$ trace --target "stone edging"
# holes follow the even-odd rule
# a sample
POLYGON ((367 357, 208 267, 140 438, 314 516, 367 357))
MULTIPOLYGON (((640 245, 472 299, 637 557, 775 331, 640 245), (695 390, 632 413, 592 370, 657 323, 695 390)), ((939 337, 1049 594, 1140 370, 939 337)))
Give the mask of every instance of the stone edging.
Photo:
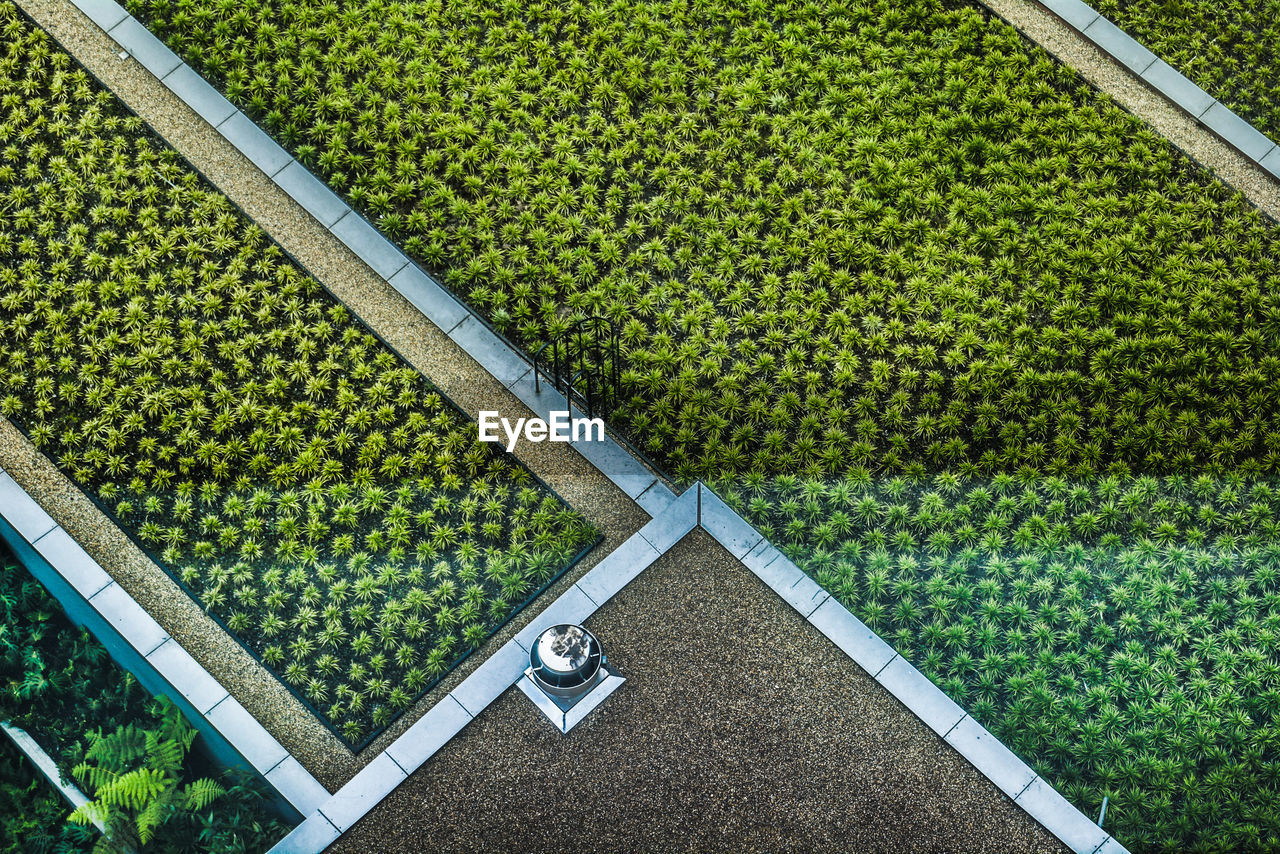
POLYGON ((1057 839, 1077 854, 1127 854, 1126 848, 1068 802, 1057 791, 835 599, 826 592, 700 481, 690 488, 575 583, 319 808, 271 850, 272 854, 318 854, 353 826, 522 676, 532 642, 543 629, 559 623, 581 623, 692 530, 702 528, 829 639, 1057 839))
MULTIPOLYGON (((129 595, 7 472, 0 468, 0 515, 73 591, 76 596, 126 643, 131 650, 183 699, 187 714, 193 709, 204 721, 195 721, 197 728, 215 731, 245 760, 302 816, 310 815, 329 793, 252 715, 129 595)), ((103 644, 110 646, 108 638, 98 637, 103 644)))
MULTIPOLYGON (((0 721, 0 728, 9 738, 17 748, 63 796, 75 810, 90 801, 79 788, 73 784, 63 781, 51 756, 25 731, 0 721)), ((95 819, 93 823, 100 832, 106 832, 102 823, 95 819)))
MULTIPOLYGON (((546 386, 537 392, 531 362, 421 268, 271 138, 114 0, 72 0, 73 4, 324 227, 472 357, 482 367, 538 415, 547 418, 550 411, 571 409, 564 395, 546 386)), ((676 497, 661 477, 608 434, 604 441, 570 443, 581 455, 653 517, 676 497)))
POLYGON ((1280 146, 1138 42, 1082 0, 1036 0, 1045 8, 1110 57, 1262 169, 1273 179, 1280 180, 1280 146))

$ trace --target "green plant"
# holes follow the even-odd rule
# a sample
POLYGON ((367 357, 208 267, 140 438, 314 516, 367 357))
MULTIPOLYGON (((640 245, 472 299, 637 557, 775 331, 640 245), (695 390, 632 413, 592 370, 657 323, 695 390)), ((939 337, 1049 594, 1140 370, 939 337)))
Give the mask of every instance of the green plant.
POLYGON ((130 723, 105 736, 101 731, 92 732, 85 760, 73 772, 92 800, 75 809, 69 820, 84 825, 97 823, 107 829, 94 850, 116 852, 144 851, 159 834, 166 840, 166 848, 175 847, 172 826, 180 824, 195 825, 193 818, 227 793, 214 779, 204 778, 182 784, 183 763, 197 733, 183 718, 178 708, 165 698, 159 698, 160 719, 155 727, 144 729, 130 723))

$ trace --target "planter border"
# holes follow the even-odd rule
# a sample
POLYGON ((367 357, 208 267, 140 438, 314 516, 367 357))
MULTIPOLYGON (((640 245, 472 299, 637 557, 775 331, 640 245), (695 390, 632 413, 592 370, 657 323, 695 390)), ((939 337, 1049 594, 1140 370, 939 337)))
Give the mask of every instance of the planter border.
POLYGON ((329 793, 277 740, 119 585, 6 471, 0 470, 0 536, 9 528, 16 533, 15 550, 26 548, 50 567, 63 588, 48 591, 63 604, 73 622, 86 624, 124 669, 132 671, 151 692, 169 694, 203 735, 213 738, 215 754, 231 750, 258 773, 302 816, 310 814, 329 793), (122 654, 131 661, 120 661, 122 654))
POLYGON ((806 574, 703 483, 698 481, 575 583, 359 773, 271 849, 271 854, 319 854, 362 818, 504 692, 522 678, 531 645, 543 629, 562 622, 582 622, 695 528, 701 528, 798 612, 1054 837, 1076 854, 1128 854, 1124 847, 1060 795, 1054 788, 806 574))
POLYGON ((1144 46, 1083 0, 1037 0, 1038 4, 1050 12, 1111 58, 1237 151, 1275 180, 1280 180, 1280 146, 1244 119, 1144 46))

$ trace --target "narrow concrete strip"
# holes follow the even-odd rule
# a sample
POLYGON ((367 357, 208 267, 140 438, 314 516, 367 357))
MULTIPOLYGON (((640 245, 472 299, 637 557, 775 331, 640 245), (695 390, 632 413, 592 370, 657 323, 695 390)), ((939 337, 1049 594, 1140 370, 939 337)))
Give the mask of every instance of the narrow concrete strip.
POLYGON ((359 772, 345 785, 320 806, 319 812, 331 822, 340 832, 344 832, 352 826, 407 777, 406 772, 385 752, 377 757, 359 772))
POLYGON ((289 755, 285 748, 256 721, 235 697, 227 696, 209 711, 206 717, 253 767, 264 775, 289 755))
POLYGON ((749 524, 708 487, 699 484, 700 496, 700 509, 699 524, 736 558, 742 560, 764 537, 749 524))
MULTIPOLYGON (((65 530, 58 526, 33 543, 37 551, 85 599, 90 599, 112 583, 112 579, 65 530)), ((8 517, 7 507, 4 515, 8 517)))
POLYGON ((834 598, 829 598, 810 615, 809 621, 874 678, 897 654, 886 642, 859 620, 834 598))
POLYGON ((763 539, 741 559, 742 563, 755 574, 761 577, 766 568, 784 555, 766 539, 763 539))
POLYGON ((954 728, 966 714, 962 708, 940 690, 927 678, 901 656, 895 656, 879 673, 875 678, 939 736, 944 736, 954 728))
POLYGON ((447 696, 434 706, 388 747, 386 753, 409 774, 413 773, 467 724, 472 720, 472 716, 453 696, 447 696))
POLYGON ((651 516, 657 516, 676 498, 675 493, 664 483, 660 480, 656 480, 647 489, 634 499, 639 506, 651 516))
POLYGON ((389 283, 415 307, 447 334, 471 313, 442 287, 415 265, 409 263, 389 279, 389 283))
POLYGON ((92 21, 103 30, 108 32, 127 17, 128 13, 118 4, 112 0, 74 0, 74 5, 78 8, 92 21))
MULTIPOLYGON (((1 721, 0 728, 20 751, 62 795, 73 808, 77 808, 89 802, 88 797, 72 782, 63 780, 52 757, 24 730, 1 721)), ((105 833, 105 828, 101 823, 93 821, 99 831, 105 833)))
POLYGON ((318 854, 323 851, 339 838, 341 832, 318 810, 311 814, 289 834, 270 849, 268 854, 318 854))
POLYGON ((167 87, 202 118, 215 127, 236 113, 236 108, 191 68, 183 63, 161 80, 167 87))
POLYGON ((170 638, 145 657, 165 679, 202 714, 207 716, 209 711, 229 696, 229 692, 195 661, 176 640, 170 638))
POLYGON ((641 528, 638 534, 645 540, 660 554, 664 553, 672 547, 697 526, 697 499, 696 488, 689 488, 678 498, 674 497, 651 521, 641 528))
POLYGON ((56 527, 54 519, 32 498, 25 491, 8 473, 0 468, 0 512, 14 529, 30 543, 34 544, 56 527))
POLYGON ((165 45, 133 17, 127 17, 111 28, 108 33, 116 42, 157 78, 163 78, 182 64, 181 60, 165 45))
POLYGON ((1278 146, 1260 161, 1259 165, 1267 171, 1272 176, 1280 181, 1280 146, 1278 146))
POLYGON ((1082 31, 1100 17, 1100 13, 1081 0, 1044 0, 1045 6, 1073 27, 1082 31))
POLYGON ((760 579, 780 596, 797 584, 804 574, 793 562, 778 550, 772 549, 774 559, 759 566, 748 566, 760 579))
POLYGON ((290 155, 238 109, 232 116, 216 126, 216 130, 242 154, 269 177, 273 177, 292 161, 290 155))
POLYGON ((1129 854, 1128 850, 1120 843, 1112 837, 1108 835, 1106 839, 1100 847, 1096 850, 1095 854, 1129 854))
POLYGON ((1093 854, 1108 838, 1105 832, 1073 806, 1044 779, 1037 776, 1014 801, 1049 831, 1059 838, 1076 854, 1093 854))
POLYGON ((347 213, 329 226, 329 230, 378 275, 388 280, 408 264, 408 259, 367 221, 349 209, 347 213))
POLYGON ((995 784, 1003 792, 1015 800, 1038 775, 993 735, 972 718, 966 716, 945 736, 945 740, 958 750, 964 757, 995 784))
POLYGON ((558 624, 580 624, 597 609, 596 604, 575 584, 541 612, 514 637, 512 642, 519 645, 527 654, 531 649, 534 641, 543 630, 558 624))
POLYGON ((470 314, 448 333, 449 337, 458 344, 477 362, 505 386, 510 386, 529 370, 529 364, 504 342, 477 317, 470 314))
POLYGON ((136 650, 145 657, 155 650, 170 637, 158 623, 138 605, 125 589, 113 581, 89 599, 89 604, 136 650))
POLYGON ((1167 98, 1198 119, 1216 102, 1214 98, 1163 60, 1156 60, 1142 74, 1142 79, 1167 98))
POLYGON ((330 189, 297 161, 293 160, 271 179, 293 199, 327 229, 350 212, 350 208, 330 189))
POLYGON ((294 756, 288 755, 265 775, 266 780, 289 801, 292 806, 305 816, 313 812, 330 797, 330 793, 302 766, 294 756))
POLYGON ((1157 59, 1155 55, 1106 18, 1099 16, 1082 32, 1099 47, 1135 74, 1140 75, 1157 59))
POLYGON ((642 463, 614 441, 606 436, 606 441, 578 442, 572 445, 584 458, 598 469, 633 500, 643 494, 655 484, 659 482, 659 478, 642 463))
POLYGON ((516 681, 528 665, 528 653, 516 644, 508 642, 487 659, 460 684, 449 695, 473 717, 482 711, 516 681))
POLYGON ((802 573, 799 579, 789 587, 780 595, 807 619, 823 604, 830 598, 830 594, 825 591, 811 578, 806 574, 802 573))
POLYGON ((1224 140, 1252 159, 1259 162, 1275 148, 1275 144, 1250 124, 1219 102, 1215 102, 1200 118, 1201 122, 1224 140))
MULTIPOLYGON (((607 556, 580 579, 576 585, 597 607, 601 606, 655 561, 660 555, 660 551, 642 535, 642 529, 607 556)), ((649 525, 659 522, 660 518, 652 521, 649 525)))

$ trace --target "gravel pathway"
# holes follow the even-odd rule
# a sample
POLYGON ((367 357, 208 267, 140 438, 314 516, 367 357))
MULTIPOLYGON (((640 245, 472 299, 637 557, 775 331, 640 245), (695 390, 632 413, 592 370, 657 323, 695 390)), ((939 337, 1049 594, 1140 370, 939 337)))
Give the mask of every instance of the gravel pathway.
MULTIPOLYGON (((121 58, 116 44, 66 0, 18 0, 26 12, 368 324, 473 417, 481 407, 515 415, 529 415, 527 408, 409 303, 376 275, 134 60, 121 58)), ((331 791, 345 782, 520 628, 542 606, 537 604, 517 617, 357 756, 331 734, 283 685, 224 632, 64 476, 5 419, 0 419, 0 462, 90 554, 331 791)), ((516 456, 603 531, 606 539, 538 601, 549 602, 650 518, 618 488, 565 444, 520 445, 516 456)))
POLYGON ((879 852, 1062 851, 1061 845, 708 536, 696 531, 587 621, 628 682, 567 736, 561 736, 517 689, 510 689, 333 847, 330 852, 521 852, 838 851, 879 852))

